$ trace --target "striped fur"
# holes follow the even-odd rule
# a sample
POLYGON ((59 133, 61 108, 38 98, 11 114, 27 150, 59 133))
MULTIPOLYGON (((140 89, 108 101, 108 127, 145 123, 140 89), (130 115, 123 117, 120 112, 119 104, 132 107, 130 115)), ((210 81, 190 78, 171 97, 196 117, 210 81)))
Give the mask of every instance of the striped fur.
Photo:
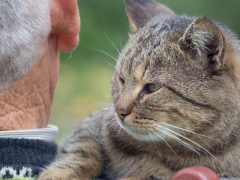
POLYGON ((79 128, 74 131, 61 146, 57 160, 41 176, 40 180, 55 179, 90 179, 96 177, 102 172, 111 180, 155 180, 159 179, 169 180, 176 171, 189 166, 202 165, 211 168, 221 178, 240 178, 240 124, 239 67, 240 51, 239 41, 229 29, 204 17, 196 18, 176 15, 165 7, 157 4, 152 0, 126 0, 127 12, 135 32, 130 36, 129 40, 118 59, 112 79, 112 90, 113 104, 106 106, 92 116, 87 118, 79 128), (146 90, 146 84, 159 83, 163 84, 160 89, 152 93, 146 90), (122 118, 119 112, 127 113, 122 118), (149 13, 153 7, 154 11, 149 13), (163 11, 168 15, 163 15, 163 11))

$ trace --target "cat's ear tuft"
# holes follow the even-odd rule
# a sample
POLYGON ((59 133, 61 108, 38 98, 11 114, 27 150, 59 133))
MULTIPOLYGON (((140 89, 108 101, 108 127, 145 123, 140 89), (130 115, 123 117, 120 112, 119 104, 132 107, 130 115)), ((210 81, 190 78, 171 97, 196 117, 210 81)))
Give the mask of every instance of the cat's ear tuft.
POLYGON ((192 57, 207 60, 204 64, 213 66, 215 70, 218 70, 222 68, 224 64, 224 40, 223 35, 219 28, 209 19, 205 17, 199 17, 194 20, 189 26, 182 37, 178 41, 180 49, 181 49, 187 52, 191 53, 192 57))
POLYGON ((160 4, 153 0, 125 0, 126 10, 132 27, 134 32, 135 32, 139 31, 137 30, 145 26, 153 17, 158 16, 158 15, 163 17, 167 16, 171 16, 174 15, 174 12, 173 12, 164 6, 160 4))

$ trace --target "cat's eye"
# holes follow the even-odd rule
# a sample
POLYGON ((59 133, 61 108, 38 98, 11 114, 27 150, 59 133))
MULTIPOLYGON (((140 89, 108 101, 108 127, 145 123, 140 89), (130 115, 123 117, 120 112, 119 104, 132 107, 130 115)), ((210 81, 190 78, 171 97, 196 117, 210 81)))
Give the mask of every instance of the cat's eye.
POLYGON ((145 85, 144 90, 148 93, 153 93, 157 91, 161 88, 162 88, 164 84, 162 83, 157 83, 155 84, 149 84, 145 85))
POLYGON ((125 82, 124 79, 119 76, 119 79, 122 84, 126 83, 125 82))

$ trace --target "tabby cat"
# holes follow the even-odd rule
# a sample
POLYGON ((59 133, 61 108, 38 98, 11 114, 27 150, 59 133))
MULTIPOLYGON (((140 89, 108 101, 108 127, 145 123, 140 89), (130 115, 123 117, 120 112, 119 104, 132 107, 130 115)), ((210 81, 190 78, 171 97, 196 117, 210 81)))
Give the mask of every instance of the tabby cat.
POLYGON ((103 172, 109 180, 144 180, 153 179, 170 180, 173 174, 180 169, 191 166, 200 165, 208 167, 214 171, 220 178, 240 178, 240 78, 239 66, 240 60, 240 43, 235 34, 226 27, 205 17, 191 17, 175 15, 172 11, 152 0, 125 0, 127 13, 133 30, 128 42, 119 56, 112 79, 112 90, 113 104, 105 107, 86 119, 79 128, 74 131, 62 145, 56 160, 41 176, 41 180, 53 179, 51 180, 88 180, 98 176, 103 172))

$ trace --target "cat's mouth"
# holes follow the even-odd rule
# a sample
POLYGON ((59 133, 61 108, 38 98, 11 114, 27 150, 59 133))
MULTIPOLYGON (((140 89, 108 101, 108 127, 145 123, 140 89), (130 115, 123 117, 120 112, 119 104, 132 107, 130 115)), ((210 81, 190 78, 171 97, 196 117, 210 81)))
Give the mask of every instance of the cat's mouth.
POLYGON ((128 121, 132 121, 126 117, 124 121, 124 122, 121 120, 117 114, 115 114, 118 124, 119 122, 120 127, 126 131, 134 138, 141 141, 161 141, 165 139, 166 135, 158 131, 154 131, 151 126, 151 128, 146 126, 142 127, 138 127, 133 125, 132 123, 130 124, 129 125, 128 121))

